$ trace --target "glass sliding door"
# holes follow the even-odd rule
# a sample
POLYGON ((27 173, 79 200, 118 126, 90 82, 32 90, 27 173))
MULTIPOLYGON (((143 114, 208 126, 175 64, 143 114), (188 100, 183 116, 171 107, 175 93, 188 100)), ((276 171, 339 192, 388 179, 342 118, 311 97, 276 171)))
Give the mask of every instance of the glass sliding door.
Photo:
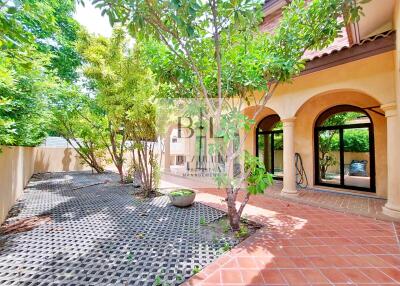
POLYGON ((273 138, 273 147, 271 148, 273 151, 273 159, 274 159, 272 167, 273 168, 273 172, 272 172, 276 177, 283 178, 283 131, 277 131, 272 134, 273 138))
POLYGON ((256 155, 263 161, 267 171, 274 175, 275 179, 283 179, 283 136, 282 125, 279 116, 275 115, 271 115, 263 119, 258 125, 256 132, 256 155))
POLYGON ((258 152, 257 156, 263 161, 266 169, 270 172, 272 168, 272 158, 270 150, 272 145, 271 138, 272 140, 272 138, 271 134, 261 133, 257 135, 258 140, 257 145, 258 143, 258 149, 257 147, 258 152))
POLYGON ((340 133, 338 129, 334 129, 332 130, 318 130, 318 163, 319 167, 318 169, 320 181, 323 183, 330 184, 341 185, 340 177, 341 179, 340 168, 341 164, 340 157, 340 153, 337 147, 333 142, 339 142, 340 133))
POLYGON ((365 128, 351 128, 343 130, 343 139, 344 165, 345 169, 344 176, 344 183, 346 186, 350 186, 362 188, 370 188, 371 184, 371 174, 370 137, 369 130, 366 126, 365 128))
POLYGON ((324 112, 318 119, 316 125, 314 134, 315 138, 315 172, 316 184, 371 192, 375 192, 375 169, 374 146, 373 128, 372 123, 367 113, 363 110, 357 107, 345 105, 332 108, 324 112))

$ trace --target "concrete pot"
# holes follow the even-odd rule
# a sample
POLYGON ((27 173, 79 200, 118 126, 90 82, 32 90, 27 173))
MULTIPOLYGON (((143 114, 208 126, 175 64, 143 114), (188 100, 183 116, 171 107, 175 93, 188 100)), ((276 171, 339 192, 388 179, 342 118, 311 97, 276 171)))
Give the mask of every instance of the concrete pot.
POLYGON ((196 194, 194 191, 185 189, 185 191, 190 191, 191 193, 187 195, 180 195, 178 196, 170 194, 175 192, 174 191, 179 191, 179 189, 173 191, 168 194, 168 196, 170 200, 172 205, 179 207, 187 207, 193 204, 196 194))

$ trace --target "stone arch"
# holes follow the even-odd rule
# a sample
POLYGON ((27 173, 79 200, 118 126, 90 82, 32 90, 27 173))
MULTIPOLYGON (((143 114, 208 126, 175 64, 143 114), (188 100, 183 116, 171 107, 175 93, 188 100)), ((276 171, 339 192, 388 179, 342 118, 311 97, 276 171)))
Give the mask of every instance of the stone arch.
MULTIPOLYGON (((251 126, 251 130, 247 136, 244 146, 244 148, 253 154, 257 153, 256 152, 256 129, 260 121, 264 119, 266 117, 272 115, 276 115, 281 116, 275 110, 269 107, 263 107, 262 109, 257 115, 255 119, 255 123, 251 126)), ((250 118, 252 118, 254 114, 257 110, 259 106, 254 105, 256 106, 250 106, 244 109, 242 112, 250 118)))
MULTIPOLYGON (((337 105, 351 105, 363 108, 375 107, 379 108, 382 103, 380 102, 374 97, 364 92, 356 90, 350 89, 337 89, 316 94, 304 101, 302 103, 295 112, 294 116, 298 116, 299 112, 300 112, 310 104, 314 104, 314 107, 318 107, 319 113, 318 116, 324 111, 337 105), (323 107, 320 111, 319 107, 323 107)), ((371 113, 372 111, 367 110, 366 109, 367 113, 371 113)))
POLYGON ((305 170, 311 184, 315 183, 314 171, 315 165, 314 158, 315 156, 314 151, 316 147, 314 144, 314 128, 317 120, 322 113, 331 108, 340 105, 350 105, 358 107, 364 110, 371 119, 374 127, 375 141, 375 158, 380 158, 376 162, 375 166, 376 172, 376 195, 386 197, 387 179, 387 175, 386 128, 386 120, 380 109, 381 103, 377 99, 363 92, 347 89, 336 90, 326 91, 315 95, 304 102, 295 112, 296 121, 295 130, 295 150, 302 156, 305 170))

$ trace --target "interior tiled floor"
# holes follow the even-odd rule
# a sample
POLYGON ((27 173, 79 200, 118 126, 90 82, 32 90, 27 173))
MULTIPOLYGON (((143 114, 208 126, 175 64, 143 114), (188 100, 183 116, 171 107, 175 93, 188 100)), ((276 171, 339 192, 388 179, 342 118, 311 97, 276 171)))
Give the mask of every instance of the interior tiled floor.
MULTIPOLYGON (((257 233, 190 279, 185 285, 219 286, 224 285, 400 285, 400 257, 399 242, 395 223, 342 212, 340 212, 265 196, 253 196, 245 210, 246 216, 264 225, 257 233)), ((200 188, 196 200, 221 209, 225 209, 224 196, 223 191, 212 188, 200 188)), ((175 178, 174 183, 184 185, 186 181, 178 181, 175 178)), ((164 178, 164 182, 169 182, 168 178, 164 178)))

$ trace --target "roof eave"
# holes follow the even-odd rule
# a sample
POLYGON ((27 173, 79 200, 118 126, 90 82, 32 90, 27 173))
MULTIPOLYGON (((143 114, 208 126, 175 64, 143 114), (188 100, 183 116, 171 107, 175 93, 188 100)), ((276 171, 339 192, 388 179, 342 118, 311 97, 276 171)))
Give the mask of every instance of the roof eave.
POLYGON ((329 68, 376 55, 390 51, 394 50, 396 47, 396 31, 388 31, 388 32, 378 35, 359 44, 354 45, 350 47, 345 47, 337 51, 334 51, 329 54, 323 55, 320 57, 315 58, 306 62, 306 68, 300 74, 300 76, 323 70, 329 68))

